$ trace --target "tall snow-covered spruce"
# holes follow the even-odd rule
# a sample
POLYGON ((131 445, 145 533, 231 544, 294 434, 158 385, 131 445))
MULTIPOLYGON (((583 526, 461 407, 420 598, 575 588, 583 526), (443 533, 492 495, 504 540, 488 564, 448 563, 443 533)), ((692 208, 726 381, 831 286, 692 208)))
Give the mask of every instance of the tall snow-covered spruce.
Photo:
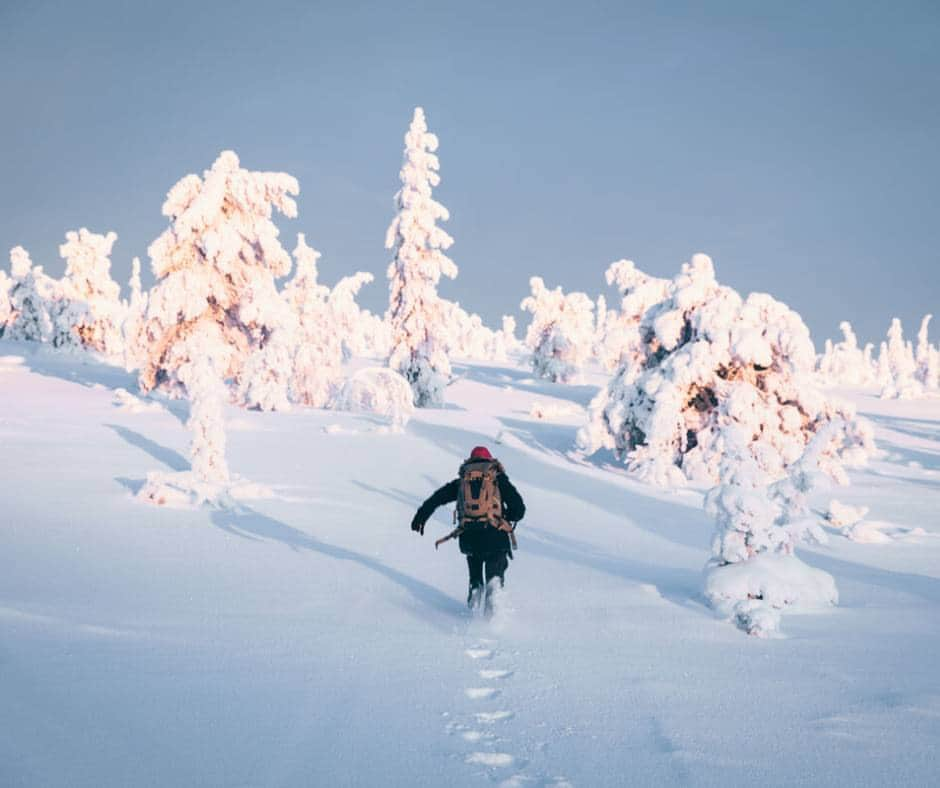
POLYGON ((171 225, 149 247, 156 284, 151 290, 141 324, 139 346, 149 349, 140 369, 140 386, 145 392, 160 386, 175 395, 186 394, 191 400, 193 476, 152 474, 140 496, 159 502, 183 497, 188 503, 210 500, 223 492, 230 477, 224 459, 224 422, 222 408, 228 395, 224 382, 233 380, 249 405, 278 405, 285 402, 290 372, 284 349, 291 344, 282 336, 290 310, 276 289, 274 278, 288 274, 292 261, 278 240, 278 230, 271 219, 273 208, 292 218, 296 215, 297 180, 284 173, 251 172, 241 168, 236 154, 226 150, 202 176, 187 175, 171 189, 162 208, 171 225))
POLYGON ((720 433, 732 423, 742 427, 755 461, 772 479, 781 478, 789 465, 797 460, 812 436, 837 417, 845 423, 838 445, 826 445, 833 456, 825 464, 831 475, 844 479, 841 462, 860 463, 873 447, 870 426, 856 419, 852 406, 829 400, 811 385, 816 358, 808 330, 797 313, 765 294, 754 293, 745 298, 716 281, 712 260, 698 253, 669 284, 660 301, 648 305, 634 329, 638 347, 627 346, 618 370, 590 406, 590 422, 578 433, 579 448, 589 453, 611 448, 637 475, 660 485, 682 484, 687 480, 717 482, 723 451, 720 433))
POLYGON ((423 108, 417 107, 405 139, 404 161, 400 174, 402 186, 395 197, 397 212, 386 233, 386 249, 394 249, 394 257, 389 266, 390 300, 387 318, 392 335, 388 366, 401 373, 411 386, 416 406, 437 406, 442 404, 451 369, 444 338, 446 334, 446 311, 436 290, 441 276, 456 278, 458 267, 443 253, 453 244, 453 239, 437 225, 437 221, 450 218, 447 209, 432 198, 432 188, 439 184, 439 162, 435 152, 438 146, 437 137, 428 131, 423 108))

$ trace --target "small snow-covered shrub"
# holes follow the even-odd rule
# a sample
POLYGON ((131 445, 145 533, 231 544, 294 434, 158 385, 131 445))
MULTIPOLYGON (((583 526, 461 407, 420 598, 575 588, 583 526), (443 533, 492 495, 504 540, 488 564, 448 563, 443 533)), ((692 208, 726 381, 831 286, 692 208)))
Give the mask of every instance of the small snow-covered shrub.
POLYGON ((437 137, 428 131, 423 109, 415 108, 413 119, 405 138, 404 162, 400 174, 402 187, 395 197, 397 213, 387 231, 386 248, 395 250, 395 255, 388 268, 387 274, 390 281, 390 300, 387 318, 391 332, 388 366, 403 376, 412 388, 414 403, 420 407, 441 405, 444 400, 444 390, 452 374, 446 347, 446 311, 436 289, 441 276, 456 278, 457 266, 443 253, 453 244, 453 239, 437 225, 437 221, 450 218, 447 209, 432 198, 432 187, 439 185, 439 161, 434 152, 438 146, 437 137))
POLYGON ((515 325, 514 321, 509 325, 510 331, 506 335, 505 330, 507 325, 504 318, 503 329, 495 331, 486 326, 479 315, 467 313, 458 303, 441 299, 441 306, 443 311, 445 328, 444 339, 449 357, 453 357, 483 361, 505 361, 510 347, 517 345, 513 333, 515 325))
POLYGON ((817 361, 817 378, 821 385, 827 386, 844 385, 855 385, 866 386, 875 384, 877 380, 877 368, 872 356, 873 346, 870 342, 864 349, 859 348, 856 336, 849 322, 843 321, 838 325, 844 337, 840 342, 833 344, 831 340, 826 340, 824 352, 817 361))
POLYGON ((120 287, 110 276, 110 254, 117 236, 113 231, 103 235, 83 229, 66 233, 66 242, 59 247, 60 254, 66 261, 65 275, 60 283, 60 300, 53 316, 58 346, 70 345, 95 350, 110 359, 120 359, 124 352, 124 339, 122 329, 126 313, 126 306, 120 299, 120 287))
POLYGON ((715 518, 716 530, 712 545, 712 557, 706 566, 705 595, 715 609, 750 634, 767 637, 778 629, 781 610, 788 606, 817 607, 838 603, 838 596, 833 579, 827 574, 803 564, 794 554, 796 545, 803 539, 826 542, 826 534, 809 512, 805 497, 819 477, 819 462, 829 436, 819 433, 783 480, 772 484, 751 452, 748 435, 740 427, 732 426, 722 430, 723 454, 720 483, 706 495, 706 511, 715 518))
POLYGON ((414 406, 412 389, 405 378, 390 368, 362 368, 348 379, 337 397, 335 405, 336 409, 354 412, 376 414, 388 420, 390 426, 397 431, 403 429, 414 412, 414 406))
POLYGON ((571 383, 579 381, 584 366, 591 358, 594 341, 594 304, 586 294, 577 292, 565 294, 559 286, 549 291, 540 277, 531 277, 530 282, 531 294, 521 302, 520 308, 531 313, 532 317, 526 336, 525 343, 531 353, 530 362, 535 375, 553 382, 571 383))
POLYGON ((665 486, 691 481, 716 482, 723 451, 722 430, 732 424, 741 427, 757 465, 772 478, 780 478, 800 456, 810 439, 835 419, 844 425, 827 447, 827 471, 844 478, 840 465, 862 463, 873 448, 872 429, 856 417, 852 406, 827 399, 811 384, 816 355, 806 327, 797 313, 765 294, 750 294, 745 300, 735 291, 716 282, 711 258, 697 253, 669 285, 665 298, 647 309, 637 327, 641 345, 629 352, 608 384, 591 403, 589 423, 578 433, 578 446, 588 453, 610 448, 641 478, 665 486))

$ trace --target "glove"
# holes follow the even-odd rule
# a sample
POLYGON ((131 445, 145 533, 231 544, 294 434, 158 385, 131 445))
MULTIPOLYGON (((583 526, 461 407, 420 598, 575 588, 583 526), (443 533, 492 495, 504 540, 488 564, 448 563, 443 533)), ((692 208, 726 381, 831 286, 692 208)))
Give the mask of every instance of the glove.
POLYGON ((411 530, 420 534, 423 535, 425 526, 425 521, 421 518, 419 514, 416 514, 413 519, 411 523, 411 530))

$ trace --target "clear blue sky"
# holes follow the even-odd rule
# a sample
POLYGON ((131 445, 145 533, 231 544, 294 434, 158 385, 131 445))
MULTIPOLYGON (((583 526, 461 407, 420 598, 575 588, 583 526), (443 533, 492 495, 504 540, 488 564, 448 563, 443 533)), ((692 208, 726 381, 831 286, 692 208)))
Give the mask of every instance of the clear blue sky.
MULTIPOLYGON (((234 148, 248 169, 285 170, 301 180, 300 217, 279 222, 288 249, 299 230, 322 252, 321 275, 328 282, 359 268, 385 276, 384 232, 391 217, 404 133, 414 106, 421 104, 441 141, 442 183, 436 195, 451 211, 452 254, 462 273, 441 291, 492 321, 516 311, 531 275, 594 295, 604 290, 603 273, 610 261, 626 256, 651 273, 670 276, 696 250, 712 254, 721 280, 743 291, 765 290, 801 311, 818 345, 849 318, 863 340, 880 338, 896 314, 911 333, 924 311, 940 312, 940 10, 938 2, 740 3, 578 3, 58 2, 0 0, 0 248, 23 244, 51 272, 61 271, 56 248, 69 228, 117 231, 113 270, 123 285, 132 255, 141 255, 166 223, 159 211, 165 193, 180 176, 207 168, 221 149, 234 148)), ((365 304, 380 309, 387 298, 384 278, 364 291, 365 304)))

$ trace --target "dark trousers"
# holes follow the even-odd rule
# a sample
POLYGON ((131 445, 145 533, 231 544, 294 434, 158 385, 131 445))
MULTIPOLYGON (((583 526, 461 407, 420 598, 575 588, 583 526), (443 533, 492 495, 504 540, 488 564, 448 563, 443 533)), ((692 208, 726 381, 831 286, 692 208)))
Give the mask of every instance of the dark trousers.
POLYGON ((493 578, 499 578, 500 587, 504 584, 504 576, 508 566, 508 558, 506 552, 485 554, 471 554, 466 556, 468 565, 470 586, 471 590, 484 586, 484 578, 487 585, 493 578))

